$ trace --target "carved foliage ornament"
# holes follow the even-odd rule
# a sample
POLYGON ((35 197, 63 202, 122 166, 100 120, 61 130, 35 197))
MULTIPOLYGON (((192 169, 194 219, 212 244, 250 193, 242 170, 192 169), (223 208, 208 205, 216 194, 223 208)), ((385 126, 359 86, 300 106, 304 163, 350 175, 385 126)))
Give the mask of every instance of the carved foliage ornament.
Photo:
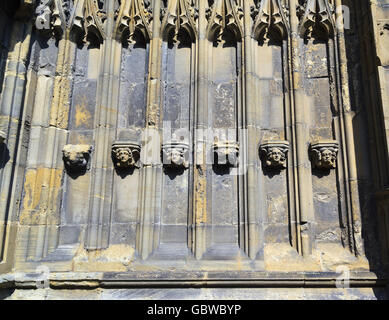
POLYGON ((122 0, 120 6, 117 18, 116 32, 114 33, 120 38, 122 38, 123 34, 128 33, 128 42, 133 43, 135 42, 134 37, 135 32, 138 31, 142 34, 145 40, 148 41, 151 39, 151 34, 152 34, 150 25, 152 18, 152 10, 150 0, 122 0))
POLYGON ((282 169, 287 167, 286 161, 287 159, 287 155, 289 151, 289 141, 267 140, 261 144, 259 149, 261 158, 265 167, 272 168, 277 168, 282 169))
POLYGON ((147 108, 148 110, 147 119, 149 127, 150 126, 155 126, 158 124, 160 115, 159 112, 158 106, 154 104, 152 104, 147 108))
POLYGON ((185 143, 172 142, 168 143, 162 145, 162 157, 163 165, 168 168, 178 168, 185 169, 189 168, 189 145, 185 143))
POLYGON ((62 36, 66 28, 67 19, 69 15, 70 0, 38 0, 35 12, 36 17, 35 20, 35 25, 36 29, 42 32, 48 36, 55 35, 58 39, 62 36))
POLYGON ((195 39, 197 34, 196 20, 198 16, 197 8, 195 8, 195 4, 193 0, 169 0, 167 7, 161 10, 162 12, 161 16, 162 20, 162 32, 165 38, 169 35, 172 30, 174 31, 173 41, 177 41, 177 37, 179 32, 181 28, 185 29, 191 37, 193 39, 195 39))
POLYGON ((271 39, 271 35, 276 34, 278 39, 284 39, 286 36, 288 30, 288 26, 285 11, 285 9, 282 5, 280 0, 257 0, 256 5, 251 7, 252 14, 255 19, 253 30, 253 37, 258 40, 262 37, 269 39, 271 39), (273 30, 276 33, 272 33, 273 30))
POLYGON ((229 141, 222 141, 220 142, 215 142, 212 147, 213 158, 214 160, 214 165, 223 166, 234 167, 238 167, 239 163, 239 145, 237 142, 229 141))
POLYGON ((76 32, 76 35, 85 42, 90 42, 92 38, 93 40, 97 40, 98 43, 102 43, 104 38, 105 38, 105 34, 103 25, 106 18, 106 13, 102 10, 103 4, 102 0, 75 0, 73 13, 71 17, 70 23, 70 27, 72 31, 76 32))
POLYGON ((101 44, 105 36, 103 25, 106 15, 101 9, 104 3, 99 0, 39 0, 36 10, 35 27, 40 31, 49 36, 54 35, 58 38, 62 37, 67 27, 75 32, 78 37, 86 41, 87 37, 93 35, 101 44))
POLYGON ((113 143, 112 148, 112 157, 114 161, 115 166, 120 169, 129 168, 140 168, 140 156, 141 146, 137 143, 132 142, 128 141, 118 141, 113 143))
POLYGON ((335 25, 333 15, 334 10, 328 0, 300 0, 300 5, 298 9, 300 19, 299 32, 301 37, 306 38, 310 38, 315 35, 321 38, 326 39, 330 38, 333 34, 335 29, 335 25))
POLYGON ((66 169, 70 171, 83 171, 89 169, 89 163, 90 155, 92 151, 92 146, 88 145, 73 145, 69 144, 64 146, 63 151, 63 158, 65 165, 66 169))
POLYGON ((310 156, 312 163, 312 167, 320 169, 332 169, 336 168, 336 160, 339 148, 338 142, 331 140, 327 140, 323 141, 319 141, 315 142, 310 145, 310 156))
POLYGON ((238 4, 237 0, 215 0, 213 5, 207 12, 209 22, 207 31, 208 37, 211 42, 215 40, 220 42, 222 39, 223 32, 227 29, 231 30, 235 35, 238 40, 243 34, 242 20, 243 14, 243 10, 238 4))

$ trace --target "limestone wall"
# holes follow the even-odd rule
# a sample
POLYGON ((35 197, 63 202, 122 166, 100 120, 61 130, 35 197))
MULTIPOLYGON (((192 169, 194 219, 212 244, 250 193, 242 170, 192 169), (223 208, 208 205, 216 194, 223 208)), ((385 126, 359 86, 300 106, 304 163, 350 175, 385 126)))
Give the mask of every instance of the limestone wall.
POLYGON ((384 287, 387 279, 389 234, 388 89, 388 2, 383 0, 371 3, 335 0, 168 0, 164 1, 134 0, 23 0, 18 6, 0 9, 0 128, 1 132, 0 201, 0 270, 3 286, 32 287, 43 270, 53 287, 102 287, 152 284, 186 286, 208 286, 210 281, 221 285, 240 281, 241 285, 265 286, 269 282, 279 285, 304 286, 310 282, 334 287, 340 268, 347 269, 355 286, 384 287))

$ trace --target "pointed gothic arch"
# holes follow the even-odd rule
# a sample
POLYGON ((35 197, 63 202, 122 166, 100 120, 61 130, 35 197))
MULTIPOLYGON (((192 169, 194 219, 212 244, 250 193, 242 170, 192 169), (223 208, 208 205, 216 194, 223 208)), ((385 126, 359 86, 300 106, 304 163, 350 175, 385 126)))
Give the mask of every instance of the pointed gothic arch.
POLYGON ((236 41, 241 41, 243 34, 243 29, 242 22, 243 12, 237 1, 238 0, 217 0, 213 1, 210 1, 210 7, 208 10, 208 25, 206 34, 208 39, 213 42, 216 41, 220 41, 223 34, 226 30, 230 30, 234 35, 236 41))
POLYGON ((253 10, 256 17, 254 21, 253 30, 253 36, 256 40, 260 40, 265 37, 269 39, 282 40, 286 38, 289 32, 289 27, 284 9, 281 4, 279 0, 263 0, 257 4, 257 7, 253 10))
POLYGON ((104 29, 103 23, 106 18, 106 13, 100 8, 99 3, 100 0, 75 0, 73 12, 70 18, 69 25, 71 36, 78 42, 87 41, 91 43, 96 46, 102 44, 106 36, 104 29))
POLYGON ((169 0, 166 5, 167 5, 163 10, 163 14, 161 28, 162 40, 167 41, 170 37, 172 32, 174 32, 173 38, 176 39, 181 29, 186 30, 186 31, 192 42, 196 42, 197 34, 197 27, 196 25, 197 13, 193 0, 169 0))
POLYGON ((334 36, 336 30, 333 15, 333 11, 331 3, 327 0, 300 0, 300 18, 299 31, 300 37, 305 38, 313 37, 319 40, 326 40, 334 36))
POLYGON ((118 40, 122 42, 126 41, 130 42, 137 41, 134 39, 135 35, 139 38, 139 33, 142 33, 142 37, 145 41, 150 42, 152 33, 150 26, 151 14, 151 10, 149 1, 139 0, 123 0, 120 5, 119 12, 117 16, 117 21, 114 32, 114 35, 118 40))

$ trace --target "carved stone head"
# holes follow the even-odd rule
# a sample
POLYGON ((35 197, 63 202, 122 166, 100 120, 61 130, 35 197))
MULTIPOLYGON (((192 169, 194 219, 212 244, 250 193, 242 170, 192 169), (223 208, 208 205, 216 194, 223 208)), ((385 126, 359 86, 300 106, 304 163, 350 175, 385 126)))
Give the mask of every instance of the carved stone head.
POLYGON ((212 147, 212 151, 214 156, 214 165, 222 166, 237 167, 239 166, 239 145, 237 142, 229 141, 222 141, 218 142, 215 142, 212 147))
POLYGON ((311 144, 310 149, 310 156, 312 163, 313 167, 321 169, 332 169, 336 168, 336 160, 339 148, 337 141, 329 140, 325 140, 321 141, 318 141, 311 144))
POLYGON ((141 146, 137 143, 126 141, 118 141, 112 144, 112 156, 114 160, 114 163, 117 168, 129 168, 133 167, 140 168, 140 154, 141 146))
POLYGON ((64 146, 63 151, 63 158, 65 166, 69 170, 74 171, 85 170, 89 169, 89 163, 90 155, 92 151, 92 146, 88 145, 73 145, 69 144, 64 146))
POLYGON ((163 144, 162 149, 162 159, 164 167, 177 168, 181 168, 185 169, 189 168, 189 145, 185 143, 172 142, 170 143, 163 144))
POLYGON ((5 132, 4 132, 0 130, 0 144, 4 143, 5 139, 6 141, 6 136, 5 132))
POLYGON ((260 145, 260 155, 265 167, 274 168, 286 168, 287 154, 289 150, 289 141, 267 140, 260 145))

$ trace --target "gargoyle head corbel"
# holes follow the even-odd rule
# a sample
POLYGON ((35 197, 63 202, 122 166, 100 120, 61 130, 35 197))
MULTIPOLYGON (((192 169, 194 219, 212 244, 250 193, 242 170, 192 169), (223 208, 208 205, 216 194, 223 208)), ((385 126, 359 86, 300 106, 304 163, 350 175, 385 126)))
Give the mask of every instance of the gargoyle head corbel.
POLYGON ((128 168, 140 168, 140 155, 141 147, 138 143, 127 141, 115 141, 112 146, 112 156, 116 167, 121 169, 128 168))
POLYGON ((162 161, 164 166, 168 168, 180 168, 185 169, 189 168, 189 145, 185 143, 173 142, 169 142, 171 143, 166 143, 162 145, 162 161))
POLYGON ((89 161, 92 150, 92 146, 88 145, 75 145, 69 144, 65 145, 62 151, 63 153, 63 158, 65 166, 68 171, 84 171, 89 169, 89 161))
POLYGON ((321 140, 323 141, 318 141, 311 143, 310 148, 310 156, 312 163, 312 167, 320 169, 336 169, 336 160, 339 148, 339 145, 337 141, 329 140, 321 140))
POLYGON ((235 167, 239 167, 239 143, 232 141, 219 141, 214 143, 212 147, 212 151, 214 158, 214 165, 222 166, 235 167))
POLYGON ((262 160, 265 167, 282 169, 287 167, 286 160, 287 160, 287 156, 289 149, 289 141, 269 140, 265 140, 260 146, 260 156, 262 160))

